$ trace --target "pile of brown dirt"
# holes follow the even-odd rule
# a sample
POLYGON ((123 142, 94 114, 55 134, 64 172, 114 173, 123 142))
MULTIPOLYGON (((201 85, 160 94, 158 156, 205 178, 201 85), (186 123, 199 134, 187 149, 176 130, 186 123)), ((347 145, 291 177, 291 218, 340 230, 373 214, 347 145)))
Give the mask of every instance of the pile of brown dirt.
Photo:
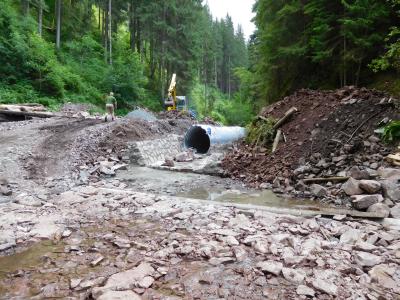
MULTIPOLYGON (((263 109, 261 115, 265 117, 281 118, 291 107, 295 107, 299 110, 280 128, 284 134, 286 142, 281 141, 277 151, 272 155, 268 149, 252 145, 241 144, 224 158, 223 166, 229 175, 235 178, 239 178, 252 185, 259 185, 266 182, 273 182, 277 177, 283 179, 289 178, 294 179, 294 169, 309 163, 311 168, 323 159, 329 165, 337 156, 346 155, 345 161, 340 164, 341 169, 362 163, 357 155, 366 150, 359 145, 373 134, 379 123, 386 118, 390 119, 399 118, 399 114, 389 97, 381 92, 364 88, 346 87, 335 91, 323 91, 301 90, 277 103, 263 109), (319 158, 313 160, 313 156, 319 158)), ((311 176, 328 175, 338 170, 330 168, 315 168, 311 176)), ((383 143, 377 142, 372 150, 383 155, 389 151, 383 143)))

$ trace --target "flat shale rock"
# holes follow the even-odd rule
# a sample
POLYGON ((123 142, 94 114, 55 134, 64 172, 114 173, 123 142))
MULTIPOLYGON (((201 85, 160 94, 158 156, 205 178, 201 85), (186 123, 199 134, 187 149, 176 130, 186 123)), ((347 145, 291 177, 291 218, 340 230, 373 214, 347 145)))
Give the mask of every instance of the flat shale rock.
POLYGON ((352 203, 354 207, 355 208, 359 210, 365 210, 367 209, 374 204, 384 201, 382 195, 378 194, 375 195, 355 195, 351 197, 352 199, 352 203))

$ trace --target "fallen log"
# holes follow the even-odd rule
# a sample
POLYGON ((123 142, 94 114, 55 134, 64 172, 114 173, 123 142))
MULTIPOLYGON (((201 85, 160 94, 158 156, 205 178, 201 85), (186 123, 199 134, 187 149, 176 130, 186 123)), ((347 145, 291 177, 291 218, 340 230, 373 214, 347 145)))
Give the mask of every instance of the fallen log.
POLYGON ((0 109, 0 114, 4 115, 15 116, 35 117, 38 118, 48 118, 55 117, 55 115, 53 113, 37 112, 22 111, 18 111, 6 110, 0 109))
POLYGON ((277 149, 279 144, 280 138, 281 140, 282 131, 278 129, 276 135, 275 139, 274 140, 272 149, 272 153, 276 152, 277 149))
POLYGON ((46 109, 43 105, 37 104, 30 104, 26 105, 20 104, 17 105, 13 104, 0 104, 0 110, 20 111, 30 111, 34 112, 39 111, 37 112, 42 112, 46 111, 46 109))
POLYGON ((275 130, 281 127, 292 115, 298 111, 297 108, 293 107, 289 109, 285 114, 273 127, 274 131, 275 130))
POLYGON ((339 182, 346 181, 351 177, 324 177, 322 178, 308 178, 303 180, 303 181, 305 184, 310 183, 322 183, 332 181, 339 182))

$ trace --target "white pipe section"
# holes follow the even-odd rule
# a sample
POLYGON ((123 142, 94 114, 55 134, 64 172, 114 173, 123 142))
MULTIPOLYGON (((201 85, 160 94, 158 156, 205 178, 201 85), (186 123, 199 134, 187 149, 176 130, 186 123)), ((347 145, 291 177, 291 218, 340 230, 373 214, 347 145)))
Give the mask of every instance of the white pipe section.
POLYGON ((220 126, 202 125, 193 125, 203 128, 206 132, 210 139, 210 143, 213 145, 214 144, 225 144, 234 142, 246 136, 246 129, 242 127, 235 126, 227 127, 229 126, 224 126, 218 127, 220 126))
POLYGON ((195 149, 199 153, 207 153, 211 145, 216 144, 225 144, 234 142, 246 136, 246 129, 241 127, 223 127, 208 125, 203 125, 193 125, 187 132, 185 136, 185 147, 195 149))

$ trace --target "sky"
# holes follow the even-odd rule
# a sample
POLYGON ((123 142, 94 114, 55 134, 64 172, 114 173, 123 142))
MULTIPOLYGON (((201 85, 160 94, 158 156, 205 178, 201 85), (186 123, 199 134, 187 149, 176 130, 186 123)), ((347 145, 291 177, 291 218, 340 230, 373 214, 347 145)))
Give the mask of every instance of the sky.
POLYGON ((228 13, 232 18, 236 28, 238 24, 241 24, 247 40, 254 31, 256 26, 250 20, 255 16, 252 12, 252 8, 256 0, 207 0, 211 12, 214 17, 219 19, 224 18, 228 13))

